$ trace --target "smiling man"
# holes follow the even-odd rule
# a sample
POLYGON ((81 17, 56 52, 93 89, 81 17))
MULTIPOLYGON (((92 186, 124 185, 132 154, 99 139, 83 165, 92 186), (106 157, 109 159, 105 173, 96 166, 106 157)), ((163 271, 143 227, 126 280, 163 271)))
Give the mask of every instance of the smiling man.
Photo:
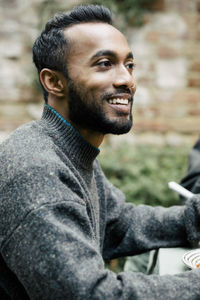
POLYGON ((140 253, 161 247, 168 247, 197 245, 200 239, 199 225, 200 221, 200 212, 199 197, 188 200, 184 206, 168 208, 144 206, 136 206, 125 202, 125 196, 106 179, 96 159, 105 134, 124 134, 132 128, 132 113, 133 98, 136 87, 133 75, 134 64, 133 55, 123 34, 113 26, 109 10, 103 6, 77 6, 67 14, 59 14, 48 22, 44 30, 34 43, 33 50, 33 59, 39 74, 45 101, 42 119, 19 127, 1 146, 0 163, 0 220, 1 253, 0 260, 0 299, 27 299, 62 300, 109 299, 159 300, 163 298, 167 300, 177 299, 188 300, 199 299, 200 293, 198 287, 200 276, 200 270, 189 271, 176 276, 148 276, 141 273, 124 272, 117 274, 104 268, 104 260, 140 253))
MULTIPOLYGON (((40 79, 44 88, 49 92, 48 104, 58 112, 71 124, 76 128, 83 137, 96 147, 98 147, 102 141, 104 135, 109 133, 120 134, 128 132, 132 126, 132 116, 131 112, 133 100, 133 96, 135 92, 135 84, 132 74, 134 66, 133 59, 133 55, 124 36, 117 29, 112 26, 98 21, 91 23, 80 23, 65 29, 63 34, 70 46, 69 52, 66 58, 63 62, 67 69, 64 73, 64 75, 47 68, 42 69, 40 75, 40 79), (60 96, 60 101, 57 100, 58 91, 63 94, 60 96)), ((35 61, 37 66, 37 58, 35 54, 35 61)))

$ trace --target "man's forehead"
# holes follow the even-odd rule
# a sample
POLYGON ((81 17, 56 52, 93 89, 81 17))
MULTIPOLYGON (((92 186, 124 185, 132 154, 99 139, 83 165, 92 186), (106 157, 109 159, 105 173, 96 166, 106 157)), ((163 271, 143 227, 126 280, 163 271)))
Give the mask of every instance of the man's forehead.
POLYGON ((116 50, 120 48, 125 50, 130 51, 127 41, 124 35, 117 29, 111 25, 104 23, 96 23, 90 22, 92 23, 83 23, 74 25, 66 29, 65 32, 66 37, 70 40, 71 45, 74 51, 82 52, 84 49, 88 49, 88 51, 96 49, 96 50, 105 49, 116 50))
POLYGON ((116 31, 122 34, 117 28, 110 24, 102 22, 83 22, 75 24, 65 29, 65 31, 70 33, 71 34, 74 32, 81 32, 90 33, 94 31, 97 32, 103 30, 105 30, 105 32, 110 30, 115 31, 116 31))

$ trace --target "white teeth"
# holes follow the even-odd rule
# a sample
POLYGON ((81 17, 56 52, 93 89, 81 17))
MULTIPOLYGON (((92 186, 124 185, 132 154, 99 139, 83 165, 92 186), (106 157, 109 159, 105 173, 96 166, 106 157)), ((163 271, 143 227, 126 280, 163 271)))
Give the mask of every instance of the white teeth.
POLYGON ((109 99, 108 102, 111 104, 119 104, 128 105, 128 99, 124 99, 117 98, 113 99, 109 99))

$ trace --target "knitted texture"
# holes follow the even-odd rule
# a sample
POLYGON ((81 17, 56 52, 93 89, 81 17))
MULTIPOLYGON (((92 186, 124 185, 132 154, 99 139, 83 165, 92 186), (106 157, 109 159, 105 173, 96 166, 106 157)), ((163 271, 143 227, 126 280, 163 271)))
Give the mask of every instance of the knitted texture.
POLYGON ((186 202, 187 208, 185 211, 185 217, 186 227, 188 235, 188 239, 192 245, 197 247, 198 244, 200 240, 200 197, 198 196, 194 196, 194 197, 186 202))
MULTIPOLYGON (((187 232, 192 241, 191 235, 197 236, 195 225, 190 228, 186 228, 185 212, 188 207, 155 208, 143 205, 137 207, 125 202, 124 195, 107 181, 96 159, 99 151, 83 139, 75 129, 67 124, 59 115, 49 107, 45 106, 42 119, 25 125, 16 130, 0 147, 0 247, 1 251, 0 280, 0 287, 13 299, 68 300, 110 299, 159 300, 163 298, 167 300, 177 299, 188 300, 200 299, 200 293, 198 287, 200 276, 199 269, 173 276, 148 276, 140 273, 124 272, 116 274, 104 268, 104 259, 110 259, 127 255, 133 255, 148 250, 160 247, 189 246, 187 232)), ((196 220, 199 216, 199 209, 190 212, 190 218, 196 220)))

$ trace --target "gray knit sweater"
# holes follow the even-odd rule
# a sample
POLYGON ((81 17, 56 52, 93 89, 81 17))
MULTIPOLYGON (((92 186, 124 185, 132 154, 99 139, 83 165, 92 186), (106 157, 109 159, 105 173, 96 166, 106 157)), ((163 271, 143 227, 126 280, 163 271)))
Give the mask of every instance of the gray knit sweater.
POLYGON ((103 299, 114 300, 128 299, 141 300, 179 299, 184 300, 200 299, 199 283, 200 279, 200 270, 189 271, 180 275, 170 276, 145 275, 140 273, 124 272, 116 274, 104 268, 104 260, 127 255, 133 255, 151 249, 161 247, 186 246, 199 240, 200 208, 197 197, 187 202, 186 206, 166 208, 154 208, 142 205, 137 207, 124 201, 124 195, 107 181, 96 159, 99 151, 83 139, 74 128, 67 124, 64 119, 49 107, 45 106, 42 119, 25 125, 15 131, 0 147, 0 245, 1 249, 0 270, 0 286, 12 299, 69 300, 103 299))

